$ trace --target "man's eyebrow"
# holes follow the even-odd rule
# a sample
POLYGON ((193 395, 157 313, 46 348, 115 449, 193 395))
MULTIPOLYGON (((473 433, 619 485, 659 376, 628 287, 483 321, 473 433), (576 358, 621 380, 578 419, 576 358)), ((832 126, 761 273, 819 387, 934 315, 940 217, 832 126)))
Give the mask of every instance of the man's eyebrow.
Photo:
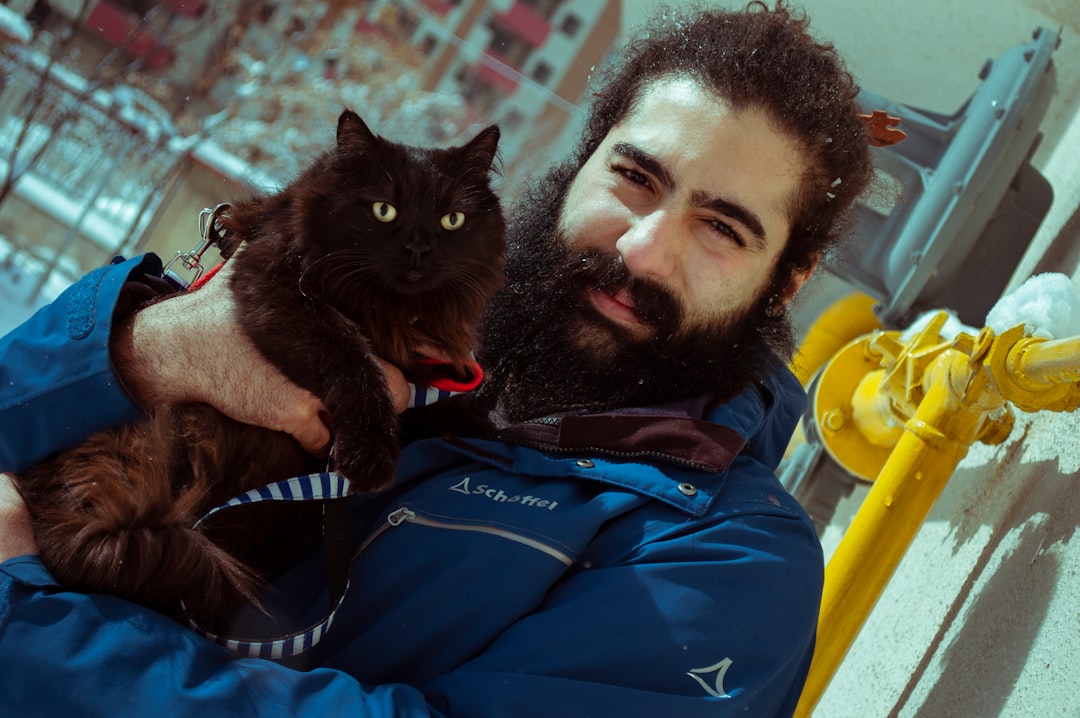
POLYGON ((634 162, 644 170, 655 177, 665 188, 671 190, 674 186, 674 182, 672 177, 665 167, 654 157, 635 145, 624 142, 615 142, 611 148, 612 153, 619 155, 634 162))
POLYGON ((694 191, 691 195, 691 202, 693 206, 711 210, 735 220, 746 227, 753 237, 757 248, 761 250, 765 249, 767 245, 767 239, 763 225, 758 215, 743 205, 718 197, 712 197, 701 191, 694 191))
MULTIPOLYGON (((752 236, 755 248, 762 252, 767 246, 767 240, 763 224, 757 214, 741 204, 718 197, 710 196, 703 191, 698 190, 691 193, 691 202, 693 206, 711 210, 731 218, 746 227, 752 236)), ((632 161, 655 178, 669 191, 675 187, 675 180, 661 162, 638 146, 625 142, 615 142, 611 148, 611 152, 632 161)))

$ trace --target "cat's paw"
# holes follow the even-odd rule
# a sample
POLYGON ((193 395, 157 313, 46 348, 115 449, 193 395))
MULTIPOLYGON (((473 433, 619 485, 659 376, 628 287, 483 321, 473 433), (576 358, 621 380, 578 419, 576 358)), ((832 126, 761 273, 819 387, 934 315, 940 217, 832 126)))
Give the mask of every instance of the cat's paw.
POLYGON ((331 383, 326 390, 321 392, 329 415, 329 425, 333 434, 331 465, 350 481, 352 491, 372 491, 385 488, 393 481, 399 452, 398 425, 399 417, 393 400, 384 380, 383 370, 374 355, 361 353, 347 363, 351 370, 341 369, 332 372, 331 376, 348 378, 331 383))
POLYGON ((333 443, 332 464, 336 470, 348 478, 352 491, 375 491, 388 487, 394 478, 398 452, 396 436, 379 436, 351 437, 346 434, 339 434, 333 443))

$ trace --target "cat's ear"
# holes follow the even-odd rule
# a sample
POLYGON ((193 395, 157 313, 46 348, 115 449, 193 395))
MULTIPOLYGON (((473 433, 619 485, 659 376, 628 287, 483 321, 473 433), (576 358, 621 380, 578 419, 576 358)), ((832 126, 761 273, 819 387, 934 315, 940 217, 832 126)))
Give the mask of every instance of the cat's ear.
POLYGON ((482 131, 461 149, 462 154, 469 158, 469 160, 486 173, 490 171, 497 153, 500 131, 498 125, 491 125, 482 131))
POLYGON ((374 143, 378 140, 357 113, 347 109, 339 116, 336 139, 338 147, 346 147, 358 145, 369 145, 374 143))

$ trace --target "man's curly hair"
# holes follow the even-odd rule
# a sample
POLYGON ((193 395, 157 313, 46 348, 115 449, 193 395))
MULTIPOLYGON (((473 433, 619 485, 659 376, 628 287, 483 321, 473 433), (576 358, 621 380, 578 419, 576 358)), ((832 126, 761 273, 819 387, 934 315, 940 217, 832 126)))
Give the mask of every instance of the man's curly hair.
POLYGON ((865 127, 858 117, 857 86, 833 46, 810 37, 806 15, 793 12, 780 0, 772 10, 762 2, 751 2, 744 11, 700 10, 688 15, 669 10, 657 13, 637 38, 630 38, 615 63, 600 72, 593 83, 598 89, 588 112, 582 139, 573 160, 581 167, 613 127, 632 111, 644 88, 663 76, 680 76, 695 79, 737 109, 761 107, 778 129, 795 140, 806 152, 811 168, 796 199, 791 234, 774 272, 772 292, 783 294, 794 272, 807 269, 839 240, 850 218, 854 202, 872 180, 873 170, 865 127))

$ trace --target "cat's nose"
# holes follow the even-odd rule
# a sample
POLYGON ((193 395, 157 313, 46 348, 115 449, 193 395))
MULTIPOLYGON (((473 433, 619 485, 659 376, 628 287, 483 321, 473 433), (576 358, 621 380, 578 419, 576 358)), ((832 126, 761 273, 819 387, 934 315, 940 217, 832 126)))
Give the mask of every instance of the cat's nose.
POLYGON ((410 254, 411 265, 414 267, 427 255, 431 253, 434 247, 430 237, 423 232, 412 232, 405 244, 406 251, 410 254))

